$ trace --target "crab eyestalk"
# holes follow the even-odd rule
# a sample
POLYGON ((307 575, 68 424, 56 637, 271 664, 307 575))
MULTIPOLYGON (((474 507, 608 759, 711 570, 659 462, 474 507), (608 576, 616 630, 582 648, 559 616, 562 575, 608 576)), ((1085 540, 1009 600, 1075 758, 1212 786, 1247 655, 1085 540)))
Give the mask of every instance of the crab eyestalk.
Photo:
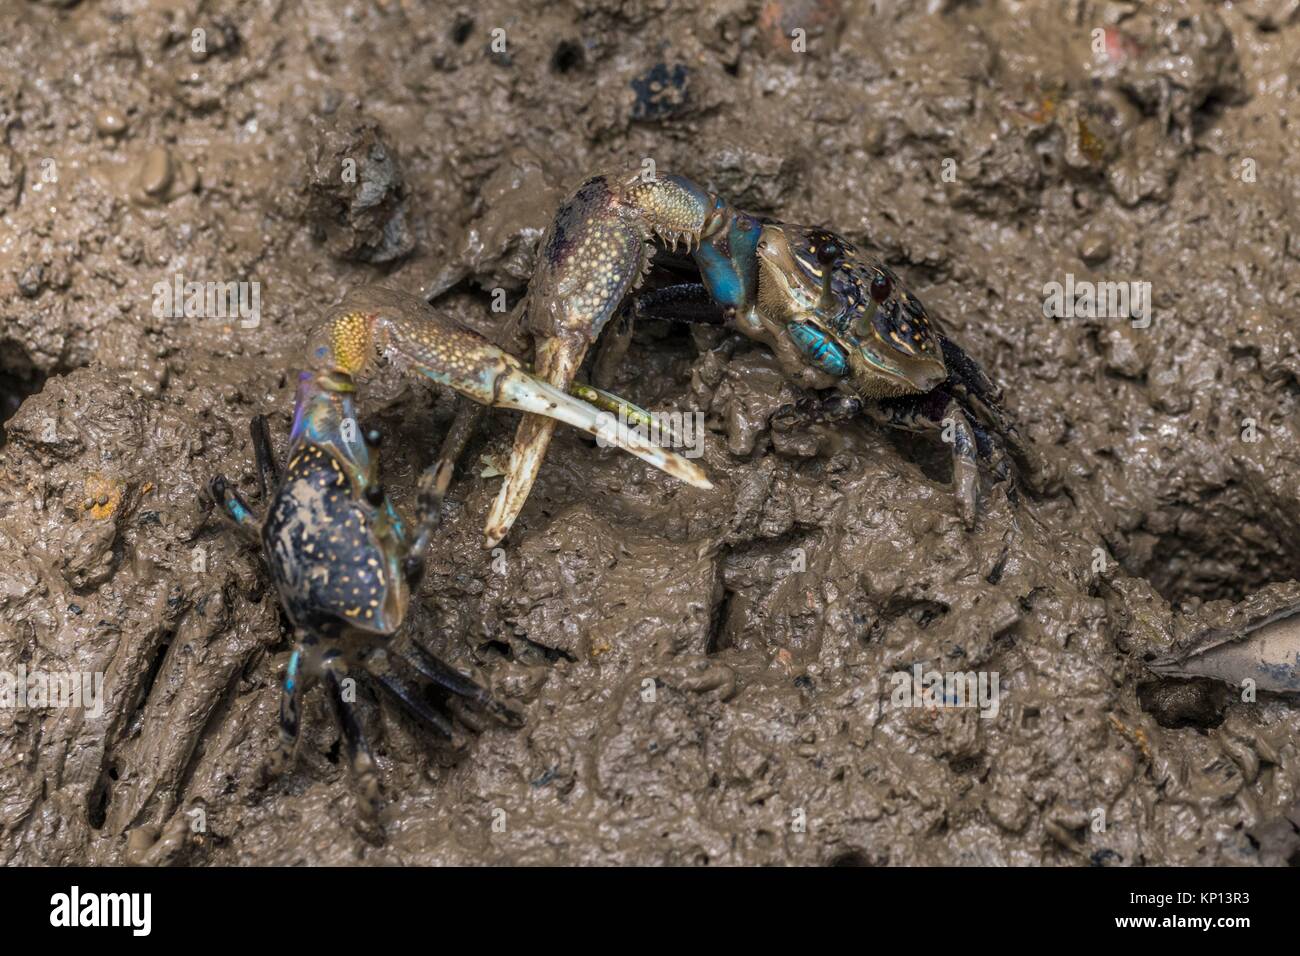
POLYGON ((836 306, 833 289, 833 283, 835 268, 843 256, 843 248, 838 237, 831 233, 822 231, 812 231, 809 236, 812 246, 812 251, 822 270, 818 310, 824 315, 833 314, 836 306))

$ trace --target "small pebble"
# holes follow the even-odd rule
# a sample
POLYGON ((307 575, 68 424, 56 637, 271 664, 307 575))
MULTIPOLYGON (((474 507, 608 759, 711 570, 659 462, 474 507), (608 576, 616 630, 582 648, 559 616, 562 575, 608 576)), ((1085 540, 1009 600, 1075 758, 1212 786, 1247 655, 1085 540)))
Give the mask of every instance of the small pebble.
POLYGON ((1096 234, 1089 234, 1081 239, 1077 249, 1077 253, 1083 261, 1089 265, 1096 265, 1107 260, 1111 254, 1111 249, 1109 241, 1104 235, 1096 234))
POLYGON ((34 264, 26 269, 20 276, 17 284, 20 294, 27 298, 33 298, 40 294, 45 285, 44 269, 40 264, 34 264))
POLYGON ((124 114, 110 107, 105 107, 96 114, 95 121, 95 127, 98 134, 102 136, 119 136, 127 131, 127 122, 124 114))
POLYGON ((146 155, 139 168, 138 181, 141 189, 148 195, 157 197, 166 195, 172 184, 174 172, 172 159, 169 152, 164 147, 154 147, 146 155))

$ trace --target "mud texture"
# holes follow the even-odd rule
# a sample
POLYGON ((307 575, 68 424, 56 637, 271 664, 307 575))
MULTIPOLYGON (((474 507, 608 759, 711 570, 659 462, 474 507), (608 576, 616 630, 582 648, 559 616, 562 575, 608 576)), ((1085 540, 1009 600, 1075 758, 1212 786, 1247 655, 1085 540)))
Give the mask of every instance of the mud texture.
MULTIPOLYGON (((6 863, 321 864, 1278 864, 1297 860, 1300 713, 1294 699, 1154 676, 1142 666, 1244 600, 1300 599, 1300 294, 1300 10, 1292 0, 1168 3, 571 0, 567 2, 9 1, 0 5, 0 376, 0 670, 103 672, 108 690, 102 717, 67 708, 0 710, 0 860, 6 863), (862 424, 771 434, 769 415, 798 396, 763 351, 727 333, 650 323, 639 329, 616 387, 644 407, 705 411, 711 494, 686 488, 561 429, 518 526, 497 555, 480 548, 483 520, 500 479, 480 477, 482 455, 500 451, 517 419, 495 416, 460 469, 408 632, 524 710, 527 724, 435 742, 383 702, 364 707, 387 798, 380 837, 363 823, 324 698, 309 695, 297 766, 267 787, 253 773, 271 749, 288 640, 258 558, 204 510, 204 483, 219 469, 256 497, 247 420, 265 411, 282 446, 304 340, 324 308, 364 282, 441 294, 437 307, 508 341, 491 290, 521 299, 539 235, 560 198, 593 168, 645 160, 695 178, 754 212, 833 227, 890 263, 995 379, 1058 480, 1014 509, 996 489, 974 534, 957 519, 943 446, 862 424), (1153 322, 1043 317, 1044 283, 1077 279, 1150 282, 1153 322), (999 673, 1000 712, 896 706, 890 676, 912 668, 999 673), (153 287, 174 280, 260 282, 262 321, 155 316, 153 287), (359 176, 345 187, 335 167, 352 157, 359 176)), ((418 383, 393 396, 368 395, 366 418, 384 427, 387 484, 406 507, 454 412, 449 396, 418 383)))

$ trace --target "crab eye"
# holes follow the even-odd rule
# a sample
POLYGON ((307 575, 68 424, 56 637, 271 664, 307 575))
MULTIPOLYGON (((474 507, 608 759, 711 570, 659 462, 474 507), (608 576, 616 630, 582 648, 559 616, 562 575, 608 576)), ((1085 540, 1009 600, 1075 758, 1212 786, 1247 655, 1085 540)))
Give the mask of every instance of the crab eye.
POLYGON ((824 267, 834 265, 844 254, 845 250, 843 244, 835 234, 821 230, 815 230, 808 233, 809 250, 818 262, 824 267))
POLYGON ((892 281, 887 276, 882 273, 878 273, 872 280, 870 286, 870 293, 871 297, 876 303, 880 303, 887 299, 892 291, 892 281))

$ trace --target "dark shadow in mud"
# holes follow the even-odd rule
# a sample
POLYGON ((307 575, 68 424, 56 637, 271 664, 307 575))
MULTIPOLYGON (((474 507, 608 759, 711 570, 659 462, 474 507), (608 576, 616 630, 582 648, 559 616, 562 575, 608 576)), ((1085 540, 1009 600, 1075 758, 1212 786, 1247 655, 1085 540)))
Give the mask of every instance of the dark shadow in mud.
POLYGON ((1232 485, 1203 493, 1197 503, 1173 505, 1166 521, 1162 515, 1160 524, 1167 527, 1156 533, 1142 529, 1129 537, 1130 553, 1122 560, 1126 570, 1149 581, 1153 588, 1175 607, 1188 599, 1240 601, 1266 585, 1300 579, 1300 553, 1287 545, 1297 530, 1280 502, 1257 501, 1241 486, 1232 485))
POLYGON ((0 341, 0 447, 4 446, 6 439, 4 424, 16 413, 25 399, 40 392, 48 376, 35 365, 24 348, 13 340, 0 341))

